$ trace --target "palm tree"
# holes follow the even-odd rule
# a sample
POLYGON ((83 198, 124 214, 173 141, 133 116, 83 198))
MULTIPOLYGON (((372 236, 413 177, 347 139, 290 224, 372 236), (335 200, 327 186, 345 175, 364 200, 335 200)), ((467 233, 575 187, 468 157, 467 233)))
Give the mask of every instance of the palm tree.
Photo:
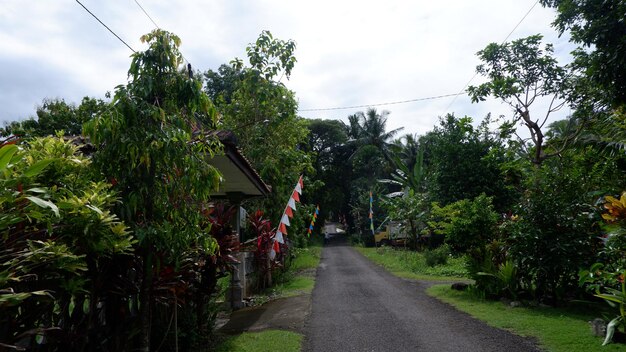
POLYGON ((350 125, 348 134, 355 142, 359 148, 363 146, 370 145, 374 146, 379 149, 388 160, 390 160, 390 155, 389 150, 393 144, 389 141, 400 132, 404 127, 398 128, 388 132, 386 130, 387 117, 390 113, 386 110, 379 114, 375 108, 369 108, 365 113, 359 112, 349 116, 350 125))

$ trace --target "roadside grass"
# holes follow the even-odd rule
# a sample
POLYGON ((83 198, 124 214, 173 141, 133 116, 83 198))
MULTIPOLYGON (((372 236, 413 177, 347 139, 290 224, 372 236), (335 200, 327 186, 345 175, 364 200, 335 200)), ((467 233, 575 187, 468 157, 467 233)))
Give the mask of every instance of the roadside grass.
POLYGON ((298 248, 294 249, 295 258, 291 262, 286 271, 276 273, 273 286, 264 292, 272 298, 289 297, 304 294, 309 294, 313 291, 315 270, 320 263, 322 246, 317 243, 306 248, 298 248))
POLYGON ((511 308, 498 301, 491 301, 479 299, 469 292, 452 290, 448 285, 435 285, 427 290, 428 294, 439 299, 476 318, 485 322, 491 326, 511 331, 518 335, 536 338, 541 348, 553 352, 597 352, 626 351, 625 344, 612 344, 605 346, 601 346, 603 338, 593 336, 588 321, 598 317, 599 311, 564 308, 521 307, 511 308))
MULTIPOLYGON (((254 296, 254 305, 261 305, 273 299, 288 297, 311 293, 315 283, 315 270, 319 264, 321 257, 321 243, 314 243, 305 248, 294 249, 295 256, 288 266, 287 270, 277 272, 274 277, 274 286, 254 296)), ((247 332, 233 336, 229 336, 218 343, 215 351, 220 352, 234 351, 241 352, 255 352, 276 351, 283 352, 300 351, 303 335, 289 331, 275 330, 267 330, 259 332, 247 332)))
POLYGON ((356 246, 355 248, 366 257, 376 263, 382 266, 393 274, 397 276, 410 279, 440 281, 462 280, 467 281, 467 272, 464 258, 448 258, 447 264, 438 265, 431 267, 427 265, 423 253, 412 251, 387 247, 381 247, 377 248, 356 246))
POLYGON ((217 352, 230 352, 234 351, 241 352, 300 352, 303 335, 289 331, 275 330, 268 330, 260 332, 249 332, 234 336, 227 337, 216 349, 217 352))

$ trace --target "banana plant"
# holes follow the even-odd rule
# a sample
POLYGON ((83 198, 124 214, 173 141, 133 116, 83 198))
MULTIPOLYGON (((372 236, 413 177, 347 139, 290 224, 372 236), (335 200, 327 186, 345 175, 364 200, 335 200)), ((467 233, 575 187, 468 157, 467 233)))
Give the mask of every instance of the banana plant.
POLYGON ((392 197, 402 196, 408 194, 409 190, 412 190, 419 193, 422 188, 425 171, 423 163, 424 157, 424 149, 420 148, 417 153, 415 162, 412 169, 409 169, 409 165, 403 161, 402 161, 400 157, 396 155, 392 155, 391 158, 392 163, 396 169, 391 174, 391 179, 382 179, 378 182, 402 186, 402 191, 388 194, 387 196, 392 197))

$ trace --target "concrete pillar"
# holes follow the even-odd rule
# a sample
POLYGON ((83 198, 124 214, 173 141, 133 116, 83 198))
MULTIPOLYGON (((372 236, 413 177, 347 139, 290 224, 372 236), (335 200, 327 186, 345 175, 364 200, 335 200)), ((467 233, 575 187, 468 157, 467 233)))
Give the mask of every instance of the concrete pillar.
POLYGON ((232 278, 230 287, 229 292, 230 293, 229 297, 231 308, 235 310, 243 308, 245 305, 243 301, 244 295, 244 290, 246 277, 245 266, 245 258, 242 253, 237 253, 237 259, 241 262, 238 264, 236 264, 232 273, 232 278))

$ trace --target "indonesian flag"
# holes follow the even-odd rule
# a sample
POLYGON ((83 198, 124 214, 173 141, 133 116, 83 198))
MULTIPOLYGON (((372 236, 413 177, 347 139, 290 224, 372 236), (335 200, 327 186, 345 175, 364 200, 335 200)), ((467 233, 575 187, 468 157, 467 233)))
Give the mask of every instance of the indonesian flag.
POLYGON ((290 198, 288 202, 288 207, 292 208, 290 209, 296 210, 295 200, 292 198, 290 198))
POLYGON ((279 226, 279 230, 281 233, 285 234, 289 233, 287 231, 286 224, 281 222, 279 226))
POLYGON ((302 180, 300 176, 300 179, 298 183, 295 188, 295 191, 300 194, 302 194, 302 180))

